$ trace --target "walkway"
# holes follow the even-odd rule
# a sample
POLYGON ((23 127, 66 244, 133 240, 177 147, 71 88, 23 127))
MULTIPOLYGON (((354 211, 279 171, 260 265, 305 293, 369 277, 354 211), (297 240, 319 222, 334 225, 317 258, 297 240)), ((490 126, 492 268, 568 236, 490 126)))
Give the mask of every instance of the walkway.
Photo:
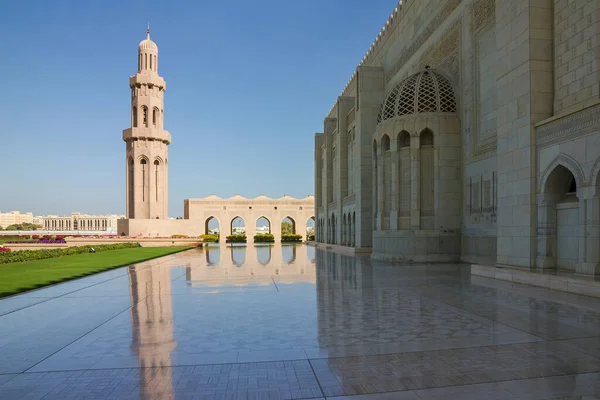
POLYGON ((469 275, 468 267, 456 265, 399 266, 348 257, 303 246, 268 248, 203 249, 191 251, 0 300, 0 399, 295 399, 299 398, 356 399, 539 399, 576 396, 600 400, 600 300, 469 275))

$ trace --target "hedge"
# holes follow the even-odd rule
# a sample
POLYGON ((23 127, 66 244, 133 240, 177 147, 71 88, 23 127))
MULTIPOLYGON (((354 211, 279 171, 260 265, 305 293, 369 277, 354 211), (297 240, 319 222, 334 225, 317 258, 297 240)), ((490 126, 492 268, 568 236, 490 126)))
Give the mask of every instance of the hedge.
POLYGON ((226 243, 246 243, 247 240, 246 235, 231 235, 226 237, 226 243))
POLYGON ((274 243, 275 239, 273 234, 258 234, 254 236, 254 242, 257 243, 274 243))
POLYGON ((310 241, 314 241, 315 239, 315 233, 311 233, 307 235, 307 240, 310 241))
POLYGON ((302 235, 292 234, 283 234, 282 237, 281 241, 284 242, 302 242, 302 235))
POLYGON ((119 244, 112 244, 93 246, 88 245, 84 246, 79 246, 62 249, 32 250, 27 250, 11 252, 0 252, 0 264, 5 264, 17 262, 29 261, 54 258, 70 255, 88 253, 92 247, 98 252, 112 250, 123 249, 133 247, 141 247, 139 243, 121 243, 119 244))
POLYGON ((201 236, 204 242, 207 243, 218 243, 219 241, 219 235, 213 234, 205 234, 201 236))

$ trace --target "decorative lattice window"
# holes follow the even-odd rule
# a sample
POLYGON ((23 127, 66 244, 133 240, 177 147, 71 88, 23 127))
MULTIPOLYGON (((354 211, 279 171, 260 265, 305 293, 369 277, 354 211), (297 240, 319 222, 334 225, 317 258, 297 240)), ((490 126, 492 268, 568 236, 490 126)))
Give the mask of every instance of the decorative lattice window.
POLYGON ((416 86, 418 75, 413 75, 407 79, 403 87, 398 103, 398 109, 397 116, 415 114, 415 98, 416 86))
POLYGON ((383 119, 385 120, 393 118, 395 115, 396 106, 399 88, 397 86, 388 96, 385 103, 383 114, 383 119))
POLYGON ((456 100, 454 94, 452 87, 449 81, 443 77, 438 78, 438 83, 440 106, 440 112, 446 112, 453 113, 457 112, 456 100))
POLYGON ((418 112, 423 113, 436 112, 437 108, 437 93, 435 81, 430 73, 426 71, 426 72, 422 74, 418 86, 418 112))

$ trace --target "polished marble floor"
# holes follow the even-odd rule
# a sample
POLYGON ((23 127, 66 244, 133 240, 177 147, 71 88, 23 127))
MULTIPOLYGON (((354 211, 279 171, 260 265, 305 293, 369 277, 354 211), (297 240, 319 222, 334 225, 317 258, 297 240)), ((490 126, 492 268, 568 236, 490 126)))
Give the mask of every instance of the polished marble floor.
POLYGON ((213 247, 198 249, 80 279, 0 300, 0 399, 449 399, 600 399, 600 300, 470 275, 467 265, 396 265, 345 256, 304 246, 278 246, 268 247, 213 247))

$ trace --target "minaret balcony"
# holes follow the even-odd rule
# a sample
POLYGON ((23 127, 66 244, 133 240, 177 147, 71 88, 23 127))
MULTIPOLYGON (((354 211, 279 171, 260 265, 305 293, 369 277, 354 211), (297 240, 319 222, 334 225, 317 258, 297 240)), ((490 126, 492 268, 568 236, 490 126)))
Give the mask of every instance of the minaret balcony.
POLYGON ((166 84, 165 80, 161 77, 154 73, 151 74, 147 73, 139 73, 129 78, 129 83, 130 87, 145 85, 151 85, 156 86, 162 89, 162 90, 166 90, 166 84))
POLYGON ((153 128, 139 127, 129 128, 123 131, 123 140, 127 142, 131 140, 154 140, 161 141, 167 144, 171 144, 171 135, 168 131, 151 127, 153 128))

